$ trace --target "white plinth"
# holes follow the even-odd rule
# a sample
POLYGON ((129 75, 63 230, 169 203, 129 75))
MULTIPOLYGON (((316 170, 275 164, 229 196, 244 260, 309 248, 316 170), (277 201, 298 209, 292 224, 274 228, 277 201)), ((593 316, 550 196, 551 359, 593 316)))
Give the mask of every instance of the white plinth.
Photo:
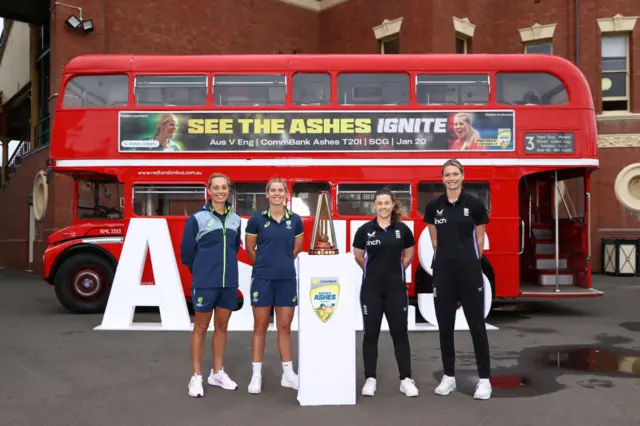
POLYGON ((355 288, 361 277, 358 269, 352 267, 355 262, 353 254, 344 254, 321 256, 302 253, 298 256, 298 325, 299 359, 298 363, 299 381, 298 400, 301 406, 336 405, 355 405, 356 398, 356 319, 360 312, 357 308, 357 295, 355 288))

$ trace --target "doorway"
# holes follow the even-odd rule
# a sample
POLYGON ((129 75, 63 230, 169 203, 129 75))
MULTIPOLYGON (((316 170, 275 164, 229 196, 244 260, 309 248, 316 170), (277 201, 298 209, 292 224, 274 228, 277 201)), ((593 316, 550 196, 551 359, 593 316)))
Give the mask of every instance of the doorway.
POLYGON ((520 256, 521 296, 539 296, 543 297, 569 295, 590 291, 591 284, 590 273, 590 251, 591 247, 588 217, 589 205, 589 171, 581 170, 562 170, 532 174, 522 177, 519 186, 519 205, 520 217, 525 223, 523 239, 524 247, 520 256))

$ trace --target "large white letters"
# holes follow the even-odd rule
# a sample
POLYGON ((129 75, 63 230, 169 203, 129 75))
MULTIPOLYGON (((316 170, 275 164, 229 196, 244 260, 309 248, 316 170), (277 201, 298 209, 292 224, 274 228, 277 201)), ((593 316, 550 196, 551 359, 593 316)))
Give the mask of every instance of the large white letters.
POLYGON ((190 330, 192 326, 182 287, 179 273, 167 223, 165 219, 141 219, 133 218, 130 222, 117 268, 101 326, 95 328, 101 330, 190 330), (162 323, 134 323, 133 319, 136 306, 159 306, 162 323), (146 258, 149 251, 155 281, 155 285, 140 285, 146 258))
MULTIPOLYGON (((192 330, 193 325, 190 319, 167 223, 164 219, 136 219, 131 220, 127 233, 102 324, 95 330, 192 330), (136 306, 159 306, 161 315, 161 323, 133 323, 133 317, 136 306), (147 251, 149 251, 156 285, 140 285, 147 251)), ((252 267, 239 261, 239 288, 244 298, 243 308, 231 314, 228 331, 252 331, 253 327, 250 287, 252 267)), ((416 323, 416 309, 413 305, 408 307, 409 331, 437 331, 437 323, 432 294, 418 294, 418 308, 422 317, 429 323, 416 323)), ((351 221, 349 235, 347 239, 347 221, 337 220, 334 225, 340 253, 351 252, 350 246, 357 230, 365 221, 351 221)), ((428 274, 432 276, 431 261, 433 254, 429 233, 425 230, 418 240, 418 254, 421 265, 428 274)), ((491 307, 491 285, 484 275, 485 293, 485 319, 491 307)), ((457 312, 455 330, 464 330, 468 328, 463 312, 460 308, 457 312)), ((351 283, 356 295, 352 308, 360 313, 359 296, 361 281, 351 283)), ((361 277, 361 271, 355 260, 348 266, 355 269, 349 275, 361 277)), ((362 331, 362 315, 356 315, 356 330, 362 331)), ((299 294, 299 303, 308 303, 309 295, 299 294)), ((406 281, 411 283, 413 279, 410 266, 406 271, 406 281)), ((296 331, 298 327, 297 308, 291 328, 296 331)), ((244 242, 247 219, 242 219, 242 237, 244 242)), ((383 316, 382 330, 388 330, 388 323, 383 316)), ((406 221, 406 225, 414 232, 414 222, 406 221)), ((275 317, 269 329, 275 331, 275 317)), ((488 236, 485 240, 485 249, 489 249, 488 236)), ((496 328, 487 324, 487 330, 496 328)))

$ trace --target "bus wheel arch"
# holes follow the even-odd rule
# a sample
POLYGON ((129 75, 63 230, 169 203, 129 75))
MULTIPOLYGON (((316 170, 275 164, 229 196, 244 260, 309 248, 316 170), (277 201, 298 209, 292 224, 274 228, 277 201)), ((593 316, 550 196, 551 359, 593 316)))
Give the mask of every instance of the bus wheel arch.
POLYGON ((493 267, 489 261, 486 256, 482 255, 481 261, 481 265, 482 271, 489 281, 491 288, 492 295, 492 299, 496 299, 496 290, 495 275, 493 267))
POLYGON ((99 246, 84 245, 73 248, 64 253, 55 267, 51 280, 54 286, 57 298, 66 310, 77 314, 103 313, 106 307, 115 273, 117 263, 111 254, 99 246))

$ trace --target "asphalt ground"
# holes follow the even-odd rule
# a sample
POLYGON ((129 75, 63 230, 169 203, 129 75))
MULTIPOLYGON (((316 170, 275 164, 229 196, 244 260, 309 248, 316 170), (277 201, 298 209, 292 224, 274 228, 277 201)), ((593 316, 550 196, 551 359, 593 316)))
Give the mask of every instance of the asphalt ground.
MULTIPOLYGON (((595 287, 606 292, 603 298, 504 305, 490 315, 487 321, 500 329, 490 333, 494 395, 489 401, 472 400, 476 373, 471 341, 468 331, 456 333, 458 391, 444 398, 432 392, 442 374, 437 333, 411 333, 414 378, 422 394, 410 399, 399 392, 399 381, 389 333, 381 335, 378 374, 378 393, 372 398, 359 396, 363 382, 360 346, 358 342, 358 400, 356 406, 300 407, 294 390, 279 387, 281 371, 275 333, 269 334, 263 370, 263 394, 250 396, 246 390, 251 373, 250 332, 230 332, 224 368, 240 386, 235 392, 205 386, 205 397, 197 399, 187 396, 187 385, 190 374, 189 332, 117 332, 92 330, 102 321, 100 315, 69 315, 58 304, 52 288, 36 276, 0 268, 0 425, 4 426, 197 425, 323 425, 495 425, 640 425, 640 279, 595 276, 595 287), (619 363, 636 372, 617 372, 619 363)), ((141 314, 136 320, 153 321, 159 317, 154 312, 141 314)), ((211 368, 211 354, 207 343, 203 368, 211 368)), ((332 371, 326 371, 328 392, 332 371)))

